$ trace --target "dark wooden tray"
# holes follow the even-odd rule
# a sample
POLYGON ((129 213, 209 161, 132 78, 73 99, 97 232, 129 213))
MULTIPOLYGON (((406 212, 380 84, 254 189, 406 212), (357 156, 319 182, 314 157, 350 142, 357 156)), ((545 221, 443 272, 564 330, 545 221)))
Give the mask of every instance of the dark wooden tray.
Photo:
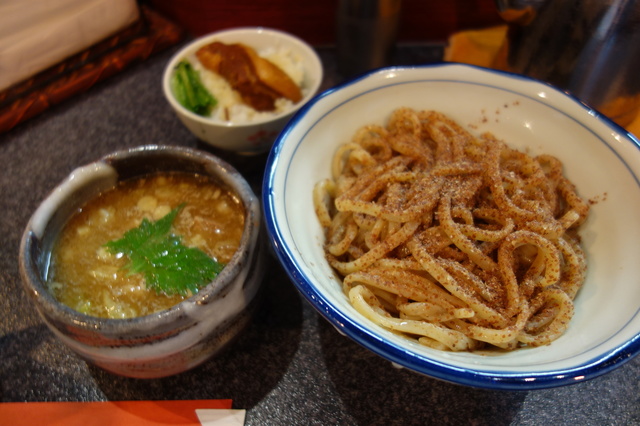
POLYGON ((120 72, 129 66, 145 59, 153 54, 179 42, 184 36, 183 30, 148 7, 141 5, 141 16, 138 21, 120 32, 61 62, 39 73, 0 92, 0 133, 6 132, 20 123, 37 115, 74 95, 85 91, 97 83, 120 72))

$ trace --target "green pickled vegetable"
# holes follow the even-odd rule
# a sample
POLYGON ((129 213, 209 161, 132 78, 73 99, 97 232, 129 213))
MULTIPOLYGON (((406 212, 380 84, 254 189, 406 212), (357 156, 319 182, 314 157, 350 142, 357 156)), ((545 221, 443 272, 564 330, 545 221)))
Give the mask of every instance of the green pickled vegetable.
POLYGON ((204 116, 209 115, 217 103, 216 99, 206 88, 203 84, 198 73, 188 61, 183 60, 176 66, 171 81, 171 87, 174 94, 179 103, 189 110, 199 115, 204 116))
POLYGON ((147 288, 153 289, 157 292, 169 295, 179 294, 184 295, 195 294, 202 287, 215 278, 222 269, 224 265, 218 262, 199 249, 183 246, 180 237, 170 233, 173 222, 184 205, 181 205, 156 222, 144 219, 138 227, 127 231, 121 239, 108 242, 105 246, 109 252, 115 255, 125 255, 129 259, 126 267, 131 274, 140 273, 144 275, 147 288))

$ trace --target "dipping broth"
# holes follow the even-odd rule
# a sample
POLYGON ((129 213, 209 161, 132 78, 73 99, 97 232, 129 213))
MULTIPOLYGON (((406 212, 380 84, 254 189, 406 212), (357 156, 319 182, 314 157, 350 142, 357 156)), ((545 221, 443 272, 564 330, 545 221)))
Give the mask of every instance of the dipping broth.
POLYGON ((103 193, 82 207, 66 225, 54 249, 47 283, 50 291, 60 302, 78 311, 92 316, 111 318, 128 318, 142 316, 167 309, 187 298, 190 294, 168 296, 146 288, 143 274, 132 274, 126 269, 127 259, 110 253, 104 244, 119 239, 129 230, 138 227, 144 218, 156 222, 181 204, 185 204, 173 223, 171 233, 180 236, 185 246, 198 248, 217 261, 224 264, 228 263, 239 246, 243 231, 245 218, 244 207, 238 198, 207 177, 193 174, 176 172, 148 176, 119 183, 116 187, 103 193))

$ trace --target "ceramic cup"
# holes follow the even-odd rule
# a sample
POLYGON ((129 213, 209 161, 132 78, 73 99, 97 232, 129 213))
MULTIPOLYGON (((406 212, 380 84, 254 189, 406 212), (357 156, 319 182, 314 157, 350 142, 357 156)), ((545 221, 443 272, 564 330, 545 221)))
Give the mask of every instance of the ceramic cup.
POLYGON ((26 292, 35 305, 45 323, 60 340, 87 361, 119 375, 142 378, 152 378, 173 375, 195 367, 222 349, 243 330, 250 320, 252 311, 256 304, 264 272, 264 250, 261 235, 261 211, 259 201, 244 178, 229 164, 212 155, 192 149, 153 145, 116 152, 75 170, 45 199, 32 216, 23 234, 19 257, 20 271, 26 292), (47 289, 46 283, 52 248, 65 223, 81 206, 101 192, 114 186, 118 181, 162 171, 178 171, 196 173, 212 177, 220 185, 232 191, 238 196, 245 208, 245 226, 238 250, 217 277, 195 295, 166 310, 145 316, 127 319, 111 319, 92 317, 78 312, 58 302, 47 289))

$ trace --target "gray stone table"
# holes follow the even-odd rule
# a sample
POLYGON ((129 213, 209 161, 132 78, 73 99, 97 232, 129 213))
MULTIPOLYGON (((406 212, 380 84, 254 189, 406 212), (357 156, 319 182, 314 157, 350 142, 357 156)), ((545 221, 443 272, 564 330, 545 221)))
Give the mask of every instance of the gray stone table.
MULTIPOLYGON (((180 124, 163 97, 160 82, 164 66, 179 46, 156 55, 0 136, 0 375, 0 400, 4 402, 29 401, 90 401, 121 400, 232 399, 234 408, 247 409, 246 425, 411 425, 415 424, 532 425, 548 424, 611 425, 640 424, 640 357, 606 375, 580 384, 553 389, 523 392, 490 391, 449 384, 400 369, 339 334, 298 293, 275 259, 271 259, 266 284, 267 293, 255 320, 229 351, 189 372, 165 379, 141 380, 118 377, 86 364, 52 336, 22 291, 18 268, 18 250, 22 229, 38 204, 72 169, 117 149, 152 143, 182 145, 206 149, 180 124)), ((402 46, 396 56, 397 63, 422 63, 436 61, 442 54, 442 46, 402 46)), ((243 172, 259 192, 266 156, 244 159, 219 153, 243 172)), ((339 82, 332 48, 318 48, 325 66, 326 77, 323 89, 339 82)))

